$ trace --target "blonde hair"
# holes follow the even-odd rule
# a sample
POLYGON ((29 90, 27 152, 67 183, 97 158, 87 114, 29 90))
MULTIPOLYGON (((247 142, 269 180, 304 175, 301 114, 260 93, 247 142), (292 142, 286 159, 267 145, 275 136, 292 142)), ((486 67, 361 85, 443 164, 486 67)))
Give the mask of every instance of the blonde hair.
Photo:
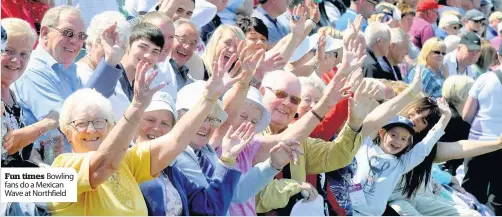
POLYGON ((402 16, 409 14, 415 15, 415 10, 409 5, 405 3, 399 3, 398 2, 397 7, 401 12, 402 16))
POLYGON ((17 37, 20 37, 24 39, 27 38, 26 43, 31 46, 30 47, 30 48, 34 46, 36 40, 37 34, 29 24, 25 21, 21 19, 15 18, 5 18, 1 20, 1 22, 2 27, 6 30, 7 34, 7 38, 9 39, 17 37))
POLYGON ((417 64, 421 64, 427 67, 431 66, 427 63, 427 58, 429 54, 433 51, 437 49, 441 49, 445 51, 446 50, 446 46, 443 40, 435 37, 429 39, 425 42, 419 55, 417 59, 417 64))
POLYGON ((491 44, 488 40, 482 39, 481 46, 481 53, 479 58, 476 64, 477 65, 480 67, 483 72, 486 72, 493 63, 494 57, 494 56, 497 52, 496 50, 491 44))
POLYGON ((492 13, 489 18, 489 22, 491 22, 495 20, 502 21, 502 12, 500 11, 496 11, 492 13))
POLYGON ((469 92, 474 83, 474 79, 468 76, 454 75, 450 76, 444 81, 442 89, 442 94, 448 102, 456 106, 463 104, 467 100, 469 92))
POLYGON ((207 44, 205 51, 201 57, 202 60, 204 64, 209 75, 210 77, 212 74, 213 66, 213 62, 217 60, 218 56, 217 58, 216 48, 218 44, 223 35, 226 31, 232 31, 239 39, 244 40, 245 40, 245 35, 243 31, 239 28, 235 26, 224 24, 226 25, 221 25, 215 30, 207 44))
POLYGON ((343 39, 343 35, 341 31, 337 30, 334 28, 330 26, 325 26, 320 28, 319 28, 317 32, 320 34, 325 33, 325 34, 330 36, 334 38, 335 39, 343 39))

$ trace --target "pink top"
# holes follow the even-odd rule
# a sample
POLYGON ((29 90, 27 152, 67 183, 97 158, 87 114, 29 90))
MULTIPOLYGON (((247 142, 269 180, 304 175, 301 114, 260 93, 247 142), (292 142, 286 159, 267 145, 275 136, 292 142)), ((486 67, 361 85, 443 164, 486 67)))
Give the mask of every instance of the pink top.
POLYGON ((433 28, 431 24, 425 20, 419 17, 414 17, 413 23, 410 29, 409 33, 413 38, 413 44, 417 46, 417 47, 421 49, 424 43, 429 39, 436 36, 435 35, 433 28))
MULTIPOLYGON (((250 171, 253 167, 253 161, 259 150, 261 146, 261 142, 254 140, 249 143, 239 155, 236 160, 235 168, 241 171, 242 175, 243 176, 250 171)), ((229 212, 230 216, 256 216, 256 211, 255 198, 253 197, 244 203, 231 203, 230 205, 229 212)), ((219 156, 221 156, 222 149, 219 146, 216 150, 219 156)))

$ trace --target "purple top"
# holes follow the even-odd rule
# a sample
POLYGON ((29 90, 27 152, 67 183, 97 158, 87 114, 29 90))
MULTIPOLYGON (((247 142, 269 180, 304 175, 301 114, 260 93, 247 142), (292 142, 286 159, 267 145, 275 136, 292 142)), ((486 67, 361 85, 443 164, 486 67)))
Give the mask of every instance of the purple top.
POLYGON ((429 39, 436 36, 435 35, 432 25, 430 23, 423 19, 418 17, 414 17, 413 23, 411 28, 410 29, 409 34, 413 36, 413 44, 416 46, 421 49, 424 43, 429 39))

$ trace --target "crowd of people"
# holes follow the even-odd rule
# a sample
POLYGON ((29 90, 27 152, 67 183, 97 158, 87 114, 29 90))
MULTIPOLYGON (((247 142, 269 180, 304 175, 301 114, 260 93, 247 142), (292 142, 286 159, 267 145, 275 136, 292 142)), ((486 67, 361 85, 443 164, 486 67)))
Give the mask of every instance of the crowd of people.
POLYGON ((168 0, 1 0, 1 35, 2 167, 73 168, 77 173, 77 202, 23 203, 2 203, 2 215, 66 215, 210 216, 303 215, 370 215, 485 216, 502 215, 502 177, 494 170, 502 154, 502 100, 497 99, 502 93, 502 2, 494 0, 168 0))

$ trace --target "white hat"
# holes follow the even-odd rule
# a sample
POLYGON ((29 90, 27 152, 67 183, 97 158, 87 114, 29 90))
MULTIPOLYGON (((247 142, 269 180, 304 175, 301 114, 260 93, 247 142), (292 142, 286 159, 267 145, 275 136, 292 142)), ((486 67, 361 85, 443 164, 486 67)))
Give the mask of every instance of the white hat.
POLYGON ((174 99, 168 94, 164 92, 158 91, 160 92, 155 93, 150 104, 145 110, 145 112, 155 111, 160 110, 167 110, 171 112, 174 116, 175 120, 177 119, 177 112, 176 112, 174 99))
POLYGON ((206 0, 195 0, 195 8, 192 15, 191 20, 200 28, 201 28, 210 22, 216 16, 217 12, 217 7, 213 4, 209 2, 206 0))
MULTIPOLYGON (((250 100, 260 107, 262 112, 262 117, 256 125, 255 132, 258 133, 262 132, 269 124, 271 120, 271 115, 269 111, 265 108, 262 102, 262 98, 260 93, 259 90, 253 87, 250 87, 247 94, 247 100, 250 100)), ((223 99, 229 95, 225 94, 223 97, 223 99)))
MULTIPOLYGON (((197 104, 201 99, 205 90, 205 85, 206 85, 205 81, 198 80, 190 84, 184 86, 178 93, 176 105, 176 108, 178 111, 182 109, 190 109, 197 105, 197 104)), ((214 117, 220 119, 222 124, 227 120, 228 116, 224 110, 222 101, 217 99, 217 103, 211 112, 214 117)))
POLYGON ((449 53, 456 49, 459 43, 460 43, 461 37, 457 35, 448 35, 444 40, 444 41, 446 48, 446 53, 449 53))
MULTIPOLYGON (((304 56, 310 51, 317 46, 318 41, 320 36, 318 32, 304 39, 302 42, 296 49, 289 61, 290 62, 295 62, 302 58, 304 56)), ((334 39, 334 38, 328 35, 326 35, 326 41, 325 52, 328 52, 336 50, 342 47, 343 47, 343 40, 338 39, 334 39)))
POLYGON ((457 16, 453 15, 445 15, 440 18, 439 27, 444 28, 442 27, 447 27, 453 25, 461 25, 460 19, 457 16))

